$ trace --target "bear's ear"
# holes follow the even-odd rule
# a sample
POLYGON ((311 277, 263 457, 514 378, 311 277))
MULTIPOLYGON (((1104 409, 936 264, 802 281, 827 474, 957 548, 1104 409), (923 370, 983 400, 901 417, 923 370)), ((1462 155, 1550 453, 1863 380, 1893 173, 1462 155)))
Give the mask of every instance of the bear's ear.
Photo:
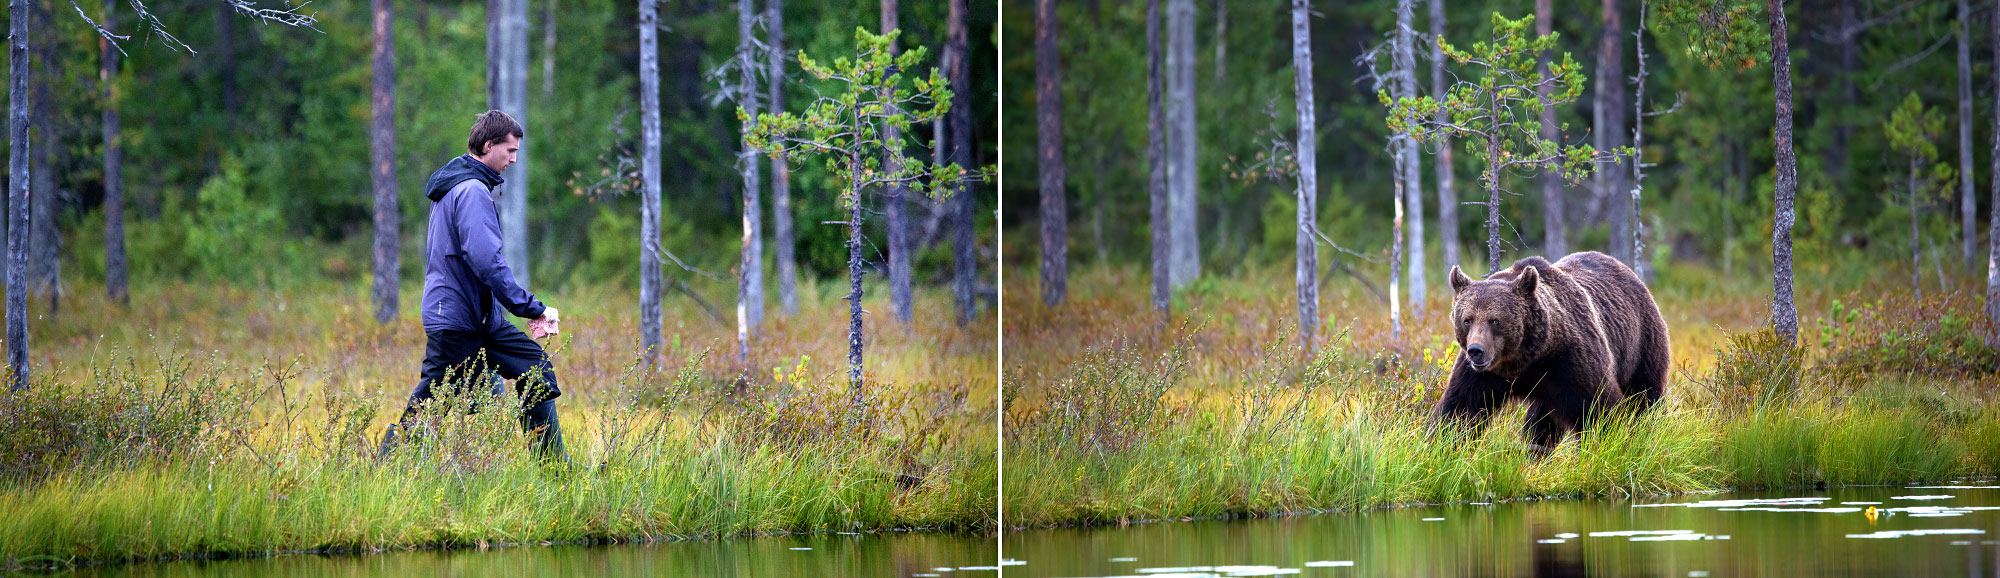
POLYGON ((1525 267, 1513 283, 1513 287, 1521 296, 1532 297, 1538 285, 1540 276, 1537 268, 1531 266, 1525 267))
POLYGON ((1453 266, 1449 274, 1450 283, 1455 294, 1460 292, 1474 282, 1457 266, 1453 266))

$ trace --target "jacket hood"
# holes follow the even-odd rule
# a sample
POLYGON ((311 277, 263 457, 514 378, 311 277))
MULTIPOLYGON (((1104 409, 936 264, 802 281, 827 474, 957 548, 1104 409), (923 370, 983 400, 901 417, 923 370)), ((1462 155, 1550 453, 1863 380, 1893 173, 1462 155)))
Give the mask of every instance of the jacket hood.
POLYGON ((434 172, 429 179, 426 188, 428 198, 434 202, 440 201, 452 188, 467 180, 477 179, 485 183, 489 189, 497 187, 504 182, 500 175, 482 162, 469 155, 461 155, 434 172))

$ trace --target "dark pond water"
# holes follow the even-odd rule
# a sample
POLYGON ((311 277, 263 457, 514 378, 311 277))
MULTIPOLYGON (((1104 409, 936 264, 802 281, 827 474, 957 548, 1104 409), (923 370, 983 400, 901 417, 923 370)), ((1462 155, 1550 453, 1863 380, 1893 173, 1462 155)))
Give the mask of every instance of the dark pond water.
POLYGON ((42 575, 138 578, 142 577, 239 578, 278 576, 315 578, 356 577, 595 577, 656 576, 828 578, 850 576, 904 577, 930 575, 974 577, 997 575, 996 541, 990 535, 906 534, 792 536, 593 547, 570 546, 497 548, 488 550, 426 551, 334 556, 300 555, 241 560, 134 564, 84 568, 42 575))
POLYGON ((1311 577, 1381 576, 1718 577, 1763 576, 2000 576, 2000 484, 1979 482, 1955 485, 1723 493, 1634 501, 1583 500, 1437 506, 1261 520, 1160 523, 1114 528, 1048 530, 1015 533, 1005 537, 1005 555, 1024 564, 1007 568, 1007 576, 1058 577, 1144 576, 1149 578, 1296 575, 1311 577))

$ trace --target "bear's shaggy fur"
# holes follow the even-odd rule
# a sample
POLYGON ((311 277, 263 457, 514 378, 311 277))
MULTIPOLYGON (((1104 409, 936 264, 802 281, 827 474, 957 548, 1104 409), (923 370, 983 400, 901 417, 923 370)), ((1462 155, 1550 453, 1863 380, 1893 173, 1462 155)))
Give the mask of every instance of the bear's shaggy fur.
POLYGON ((1522 399, 1529 403, 1525 428, 1531 451, 1538 456, 1552 450, 1570 432, 1585 426, 1592 418, 1629 399, 1641 412, 1662 397, 1670 361, 1668 329, 1649 291, 1632 270, 1614 258, 1593 251, 1568 255, 1553 265, 1541 257, 1529 257, 1476 282, 1454 266, 1450 276, 1454 297, 1451 319, 1461 350, 1442 400, 1435 406, 1432 423, 1455 422, 1483 429, 1487 418, 1509 400, 1522 399))

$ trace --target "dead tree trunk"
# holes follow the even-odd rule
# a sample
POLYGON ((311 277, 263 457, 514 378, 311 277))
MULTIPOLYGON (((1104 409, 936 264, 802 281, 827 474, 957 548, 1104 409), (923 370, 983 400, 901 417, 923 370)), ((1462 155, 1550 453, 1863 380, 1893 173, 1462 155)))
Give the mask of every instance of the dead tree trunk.
POLYGON ((1299 125, 1295 152, 1298 169, 1296 196, 1297 215, 1295 276, 1300 343, 1310 352, 1314 347, 1317 328, 1318 284, 1317 241, 1313 234, 1316 227, 1316 124, 1310 27, 1311 0, 1292 0, 1292 50, 1295 79, 1295 104, 1299 125))
POLYGON ((374 201, 374 274, 373 293, 378 323, 387 323, 395 318, 399 307, 400 263, 400 210, 396 193, 395 108, 395 61, 392 0, 372 0, 374 41, 372 60, 371 145, 374 201))
MULTIPOLYGON (((893 314, 900 321, 907 324, 913 320, 912 299, 912 272, 909 259, 910 252, 908 205, 906 197, 909 189, 900 183, 888 184, 884 201, 888 239, 890 295, 893 314)), ((898 28, 898 2, 894 0, 882 0, 881 5, 881 28, 884 34, 898 28)), ((901 146, 900 129, 889 125, 885 130, 885 142, 892 146, 901 146)), ((899 155, 885 155, 885 167, 892 172, 899 170, 899 155)), ((890 51, 896 52, 900 49, 893 44, 890 51)))
MULTIPOLYGON (((56 213, 59 208, 57 173, 52 164, 51 152, 61 149, 60 138, 55 127, 50 79, 57 78, 60 70, 55 60, 55 35, 48 33, 32 44, 39 69, 31 82, 33 93, 34 137, 40 145, 31 148, 30 239, 30 286, 35 295, 48 297, 51 316, 59 309, 60 281, 58 256, 60 239, 57 229, 56 213)), ((53 14, 46 4, 38 2, 34 11, 42 29, 53 30, 53 14)))
POLYGON ((1165 152, 1165 114, 1163 106, 1163 58, 1161 42, 1161 18, 1159 0, 1146 0, 1147 32, 1148 138, 1147 154, 1149 171, 1148 185, 1152 288, 1152 303, 1160 325, 1164 325, 1170 314, 1172 235, 1165 152))
MULTIPOLYGON (((863 179, 861 171, 854 170, 850 179, 847 223, 848 233, 847 243, 850 290, 847 299, 849 312, 848 343, 849 380, 851 385, 852 405, 857 411, 864 406, 863 359, 863 317, 862 300, 863 296, 862 223, 861 183, 863 179)), ((862 167, 858 146, 849 161, 849 167, 862 167)), ((858 135, 859 127, 854 127, 858 135)))
MULTIPOLYGON (((528 34, 527 0, 488 0, 487 70, 489 107, 511 114, 529 134, 533 134, 527 107, 528 34)), ((503 190, 496 198, 500 211, 504 255, 520 286, 530 287, 527 210, 530 187, 530 147, 523 146, 516 156, 516 162, 502 172, 503 190)))
POLYGON ((1774 298, 1772 304, 1774 329, 1786 343, 1796 345, 1798 333, 1798 317, 1793 295, 1792 248, 1791 232, 1796 218, 1793 207, 1797 183, 1792 123, 1791 73, 1786 24, 1782 0, 1767 0, 1773 67, 1776 117, 1775 124, 1775 167, 1773 249, 1774 269, 1774 298))
POLYGON ((9 390, 20 391, 27 387, 30 375, 26 308, 29 193, 29 155, 32 145, 29 133, 31 99, 29 95, 30 61, 28 49, 30 18, 28 2, 16 0, 10 4, 9 61, 9 157, 7 249, 8 259, 6 278, 7 321, 6 340, 9 368, 9 390))
POLYGON ((1976 200, 1974 188, 1973 117, 1972 84, 1970 58, 1970 18, 1971 14, 1967 0, 1958 0, 1958 57, 1957 61, 1959 108, 1959 144, 1960 160, 1959 169, 1962 225, 1961 230, 1962 260, 1968 267, 1972 264, 1976 237, 1976 200))
MULTIPOLYGON (((99 79, 102 96, 104 199, 106 226, 105 257, 107 298, 123 305, 129 305, 123 211, 122 145, 117 84, 120 53, 107 39, 99 38, 101 59, 99 79)), ((104 28, 113 29, 116 0, 104 0, 104 28)))
MULTIPOLYGON (((1397 289, 1402 263, 1403 242, 1401 234, 1404 227, 1404 208, 1403 199, 1406 191, 1410 186, 1403 173, 1399 172, 1394 179, 1394 197, 1392 201, 1393 209, 1389 299, 1391 327, 1391 343, 1400 344, 1402 333, 1402 323, 1400 307, 1400 298, 1397 289)), ((1400 167, 1405 163, 1406 147, 1393 147, 1393 162, 1400 167)))
MULTIPOLYGON (((1449 137, 1440 137, 1435 165, 1438 183, 1438 223, 1442 262, 1441 269, 1460 264, 1457 212, 1458 199, 1454 186, 1454 149, 1449 137)), ((1448 86, 1444 65, 1445 59, 1438 40, 1444 36, 1446 21, 1444 0, 1428 0, 1430 10, 1431 64, 1431 93, 1435 100, 1443 102, 1446 97, 1448 86)), ((1445 112, 1439 111, 1438 116, 1441 122, 1445 117, 1445 112)))
MULTIPOLYGON (((1400 167, 1404 184, 1401 190, 1401 203, 1406 214, 1403 239, 1410 306, 1413 316, 1421 311, 1423 300, 1427 291, 1422 200, 1421 156, 1418 143, 1408 135, 1399 136, 1402 148, 1400 167)), ((1397 0, 1395 47, 1392 57, 1397 98, 1415 99, 1421 91, 1417 78, 1414 50, 1415 36, 1413 25, 1414 0, 1397 0)))
MULTIPOLYGON (((1551 259, 1558 259, 1569 252, 1566 231, 1566 218, 1562 177, 1554 171, 1542 171, 1538 178, 1542 194, 1544 214, 1544 255, 1551 259)), ((1535 0, 1536 30, 1537 35, 1548 35, 1553 31, 1552 0, 1535 0)), ((1555 107, 1542 107, 1540 114, 1540 135, 1543 139, 1560 142, 1557 127, 1555 107)), ((1538 71, 1544 78, 1549 75, 1549 55, 1545 53, 1538 56, 1538 71)), ((1546 84, 1538 87, 1538 94, 1546 100, 1549 96, 1549 90, 1546 84)))
MULTIPOLYGON (((2000 98, 1996 98, 1994 106, 1990 174, 1992 179, 1989 224, 1989 256, 1987 264, 1987 274, 1985 310, 1992 332, 1987 340, 1989 347, 2000 343, 2000 98)), ((1994 10, 1991 32, 1994 40, 1993 58, 1993 79, 1995 94, 2000 96, 2000 10, 1994 10)))
POLYGON ((659 243, 660 191, 660 140, 657 0, 638 0, 639 68, 642 143, 641 158, 640 302, 641 345, 648 364, 656 360, 662 345, 662 267, 659 243))
POLYGON ((742 126, 738 164, 743 181, 742 194, 742 232, 737 315, 738 363, 748 369, 750 345, 763 317, 760 194, 761 189, 760 166, 756 152, 749 147, 748 138, 759 110, 759 92, 756 82, 756 74, 761 63, 755 52, 754 25, 757 13, 751 0, 737 0, 739 41, 736 55, 738 70, 737 100, 749 117, 742 126))
POLYGON ((1195 17, 1193 0, 1167 0, 1166 28, 1167 40, 1166 87, 1168 99, 1167 116, 1167 180, 1169 185, 1171 250, 1170 280, 1174 286, 1184 285, 1199 277, 1201 269, 1197 221, 1197 160, 1199 145, 1196 132, 1195 53, 1195 17))
POLYGON ((1060 62, 1057 38, 1057 14, 1054 0, 1036 0, 1035 57, 1036 83, 1040 221, 1040 277, 1043 303, 1052 307, 1060 304, 1065 300, 1067 283, 1067 201, 1065 187, 1065 169, 1062 150, 1060 62))
MULTIPOLYGON (((798 314, 797 277, 788 159, 785 155, 780 155, 771 159, 772 201, 772 219, 776 283, 782 310, 785 315, 798 314)), ((768 0, 766 11, 769 40, 769 104, 773 114, 782 114, 786 110, 784 92, 786 61, 782 0, 768 0)), ((893 203, 890 224, 891 279, 895 278, 895 263, 906 247, 897 245, 901 204, 893 203)), ((893 6, 895 0, 885 0, 885 4, 893 6)), ((903 264, 907 270, 907 257, 903 256, 903 264)), ((908 307, 898 307, 899 315, 908 307)), ((907 281, 903 289, 907 298, 907 281)))

